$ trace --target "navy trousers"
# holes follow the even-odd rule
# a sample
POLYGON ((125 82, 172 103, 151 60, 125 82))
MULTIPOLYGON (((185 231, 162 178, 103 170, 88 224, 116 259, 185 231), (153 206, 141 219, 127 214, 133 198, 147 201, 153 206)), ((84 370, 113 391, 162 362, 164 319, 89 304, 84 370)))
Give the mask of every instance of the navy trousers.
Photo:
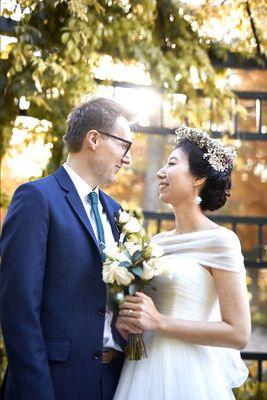
MULTIPOLYGON (((124 360, 124 356, 122 352, 118 352, 118 356, 114 359, 108 364, 102 364, 102 375, 101 384, 101 400, 112 400, 116 390, 124 360)), ((6 378, 6 373, 0 392, 0 400, 4 400, 6 398, 4 397, 6 378)), ((90 393, 88 393, 88 400, 96 400, 92 398, 90 393)), ((12 398, 12 393, 8 393, 8 398, 12 398)), ((66 400, 75 400, 73 399, 63 399, 66 400)), ((61 398, 57 400, 62 400, 61 398)))
POLYGON ((116 390, 118 383, 123 363, 124 359, 124 356, 122 352, 118 352, 118 356, 114 359, 108 364, 102 364, 102 368, 101 391, 101 400, 112 400, 116 390))

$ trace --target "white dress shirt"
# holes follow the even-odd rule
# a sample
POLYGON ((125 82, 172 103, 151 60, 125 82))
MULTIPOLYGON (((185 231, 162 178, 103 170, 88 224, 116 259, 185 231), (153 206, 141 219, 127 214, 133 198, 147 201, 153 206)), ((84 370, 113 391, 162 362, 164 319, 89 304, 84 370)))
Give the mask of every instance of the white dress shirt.
MULTIPOLYGON (((70 177, 76 189, 84 207, 93 229, 96 238, 99 239, 98 234, 97 227, 94 215, 92 209, 91 205, 87 197, 90 192, 95 191, 99 196, 99 191, 98 187, 92 188, 68 165, 64 162, 63 166, 70 177)), ((120 346, 114 341, 110 325, 113 317, 113 312, 109 310, 106 304, 105 321, 103 341, 103 347, 113 348, 121 351, 120 346)), ((98 207, 104 229, 105 239, 106 244, 111 245, 115 242, 112 231, 109 221, 100 201, 98 203, 98 207)))

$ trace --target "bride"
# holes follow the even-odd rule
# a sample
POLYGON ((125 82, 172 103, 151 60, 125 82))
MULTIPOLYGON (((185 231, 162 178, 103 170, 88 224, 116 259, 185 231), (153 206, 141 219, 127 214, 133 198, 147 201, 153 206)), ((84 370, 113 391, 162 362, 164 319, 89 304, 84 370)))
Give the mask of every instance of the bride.
POLYGON ((176 147, 169 156, 167 163, 158 173, 160 198, 164 203, 171 204, 175 215, 176 230, 160 233, 152 239, 164 248, 164 260, 170 264, 172 271, 172 279, 161 276, 154 278, 153 283, 157 290, 126 297, 121 307, 116 326, 126 340, 130 332, 143 332, 148 358, 137 361, 125 361, 118 387, 114 399, 119 400, 227 400, 234 399, 232 388, 241 385, 247 377, 247 369, 240 356, 240 351, 247 343, 250 336, 250 316, 246 284, 246 278, 239 240, 235 233, 210 221, 203 212, 207 210, 213 211, 222 207, 230 195, 231 177, 235 153, 231 147, 227 147, 219 140, 211 139, 206 132, 182 126, 176 130, 176 147))

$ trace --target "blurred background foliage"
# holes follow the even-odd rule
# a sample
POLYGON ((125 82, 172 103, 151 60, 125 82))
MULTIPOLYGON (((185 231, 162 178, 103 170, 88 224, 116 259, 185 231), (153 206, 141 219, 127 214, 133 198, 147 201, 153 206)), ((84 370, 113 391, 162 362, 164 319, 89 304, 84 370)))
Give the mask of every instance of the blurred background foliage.
MULTIPOLYGON (((149 83, 162 89, 179 119, 187 120, 189 124, 198 125, 208 122, 207 106, 199 101, 198 89, 214 101, 213 113, 217 120, 227 122, 229 118, 229 100, 233 96, 229 87, 223 79, 225 71, 214 69, 211 63, 211 56, 221 61, 226 57, 228 49, 246 56, 256 56, 260 65, 266 54, 266 19, 265 1, 180 1, 158 0, 134 1, 122 0, 118 1, 74 0, 15 0, 2 3, 2 15, 11 16, 16 12, 19 20, 15 30, 15 39, 1 53, 1 90, 4 95, 0 98, 0 119, 3 132, 1 143, 3 156, 8 148, 21 100, 29 103, 28 114, 35 118, 51 121, 51 128, 44 134, 45 140, 53 145, 47 171, 52 171, 60 164, 64 156, 61 138, 64 132, 66 116, 74 105, 80 102, 82 93, 96 93, 99 70, 105 56, 110 56, 112 64, 118 65, 122 63, 129 66, 139 66, 147 76, 149 83), (177 104, 174 93, 181 93, 187 96, 187 102, 177 104), (256 22, 258 28, 252 29, 256 22)), ((104 76, 105 83, 113 77, 104 76)))
MULTIPOLYGON (((153 127, 173 128, 181 122, 221 133, 224 141, 238 146, 238 158, 234 174, 232 195, 227 204, 216 213, 237 216, 267 216, 267 183, 267 140, 258 141, 234 140, 231 134, 240 132, 257 133, 259 105, 256 99, 239 99, 234 91, 267 92, 267 11, 266 0, 185 0, 181 1, 159 0, 132 1, 128 0, 42 0, 1 0, 1 14, 16 21, 15 32, 1 35, 0 81, 1 215, 3 220, 12 195, 18 185, 30 179, 34 179, 52 172, 64 161, 66 155, 62 140, 66 127, 66 117, 74 106, 92 95, 101 95, 121 102, 136 112, 136 124, 152 129, 150 133, 136 132, 132 153, 134 162, 132 167, 122 170, 117 181, 106 190, 120 201, 126 201, 134 208, 139 207, 145 210, 170 212, 168 208, 159 202, 155 173, 162 165, 172 147, 172 135, 163 136, 153 132, 153 127), (255 68, 247 70, 241 66, 252 59, 255 68), (227 61, 234 57, 237 66, 227 67, 227 61)), ((251 269, 248 275, 253 323, 267 328, 267 271, 251 269)), ((241 226, 238 231, 245 257, 257 258, 257 231, 253 227, 241 226)), ((250 383, 236 399, 260 399, 262 387, 250 383)), ((267 99, 261 102, 262 111, 261 132, 267 135, 267 99)), ((151 223, 148 228, 151 234, 155 233, 156 226, 151 223)), ((171 229, 173 224, 167 221, 162 228, 171 229)), ((264 242, 267 242, 267 229, 264 228, 264 242)), ((0 357, 5 355, 0 346, 0 357)))
POLYGON ((265 382, 256 382, 252 380, 249 380, 239 388, 238 389, 234 389, 234 392, 236 400, 265 400, 267 397, 267 383, 265 382))

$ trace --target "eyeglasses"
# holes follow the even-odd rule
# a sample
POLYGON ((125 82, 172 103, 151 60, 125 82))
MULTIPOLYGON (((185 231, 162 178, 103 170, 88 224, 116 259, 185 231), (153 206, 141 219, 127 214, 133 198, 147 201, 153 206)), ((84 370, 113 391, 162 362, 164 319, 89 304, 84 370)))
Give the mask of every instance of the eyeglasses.
POLYGON ((119 140, 127 144, 128 145, 124 154, 123 157, 128 153, 131 147, 132 143, 132 142, 122 138, 109 133, 104 132, 99 130, 97 130, 99 133, 104 135, 108 137, 110 137, 116 140, 119 140))

